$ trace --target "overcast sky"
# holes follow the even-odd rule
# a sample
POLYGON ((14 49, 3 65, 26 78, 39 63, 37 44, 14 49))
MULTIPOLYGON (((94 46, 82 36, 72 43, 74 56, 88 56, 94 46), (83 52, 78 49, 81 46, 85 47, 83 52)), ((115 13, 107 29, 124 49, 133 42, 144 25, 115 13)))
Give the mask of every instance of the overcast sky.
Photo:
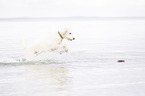
POLYGON ((0 18, 19 17, 63 17, 82 16, 97 16, 101 17, 101 16, 105 17, 109 17, 133 16, 145 16, 145 0, 0 0, 0 18))

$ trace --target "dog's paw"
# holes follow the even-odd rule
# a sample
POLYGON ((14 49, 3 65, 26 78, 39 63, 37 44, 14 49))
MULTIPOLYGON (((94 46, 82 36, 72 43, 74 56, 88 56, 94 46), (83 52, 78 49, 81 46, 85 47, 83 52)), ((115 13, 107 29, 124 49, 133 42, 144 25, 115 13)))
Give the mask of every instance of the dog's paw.
POLYGON ((68 53, 68 49, 65 49, 65 52, 68 53))
POLYGON ((64 52, 60 51, 60 55, 64 52))

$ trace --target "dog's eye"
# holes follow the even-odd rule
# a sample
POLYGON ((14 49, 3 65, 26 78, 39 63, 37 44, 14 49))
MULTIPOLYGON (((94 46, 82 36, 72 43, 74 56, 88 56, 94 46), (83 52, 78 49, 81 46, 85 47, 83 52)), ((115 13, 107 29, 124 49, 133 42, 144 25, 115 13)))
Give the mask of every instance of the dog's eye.
POLYGON ((70 33, 69 33, 70 35, 72 34, 70 33))

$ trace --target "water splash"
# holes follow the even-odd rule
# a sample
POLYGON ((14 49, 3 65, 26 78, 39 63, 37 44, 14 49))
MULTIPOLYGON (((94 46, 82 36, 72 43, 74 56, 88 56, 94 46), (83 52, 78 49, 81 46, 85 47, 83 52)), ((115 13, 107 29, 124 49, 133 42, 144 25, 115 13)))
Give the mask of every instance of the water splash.
POLYGON ((63 65, 66 61, 65 60, 66 54, 62 55, 54 53, 48 53, 44 54, 41 54, 41 55, 34 58, 30 60, 27 60, 23 58, 16 58, 4 57, 0 57, 0 64, 3 65, 22 65, 25 64, 23 65, 29 64, 33 65, 33 64, 37 65, 35 64, 62 64, 63 62, 63 65))
POLYGON ((12 62, 10 63, 14 62, 12 63, 21 62, 24 60, 22 59, 18 59, 5 57, 1 57, 3 58, 0 58, 0 62, 3 63, 9 63, 12 62))

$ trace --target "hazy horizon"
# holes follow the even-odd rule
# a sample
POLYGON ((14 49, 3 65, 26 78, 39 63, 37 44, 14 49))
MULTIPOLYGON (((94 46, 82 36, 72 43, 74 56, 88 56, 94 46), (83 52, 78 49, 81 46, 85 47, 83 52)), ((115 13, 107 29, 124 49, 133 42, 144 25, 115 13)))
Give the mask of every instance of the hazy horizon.
POLYGON ((145 15, 145 11, 144 13, 145 7, 145 0, 108 0, 110 1, 104 0, 81 0, 68 0, 70 1, 64 0, 58 0, 60 1, 52 0, 13 0, 15 1, 7 0, 0 0, 0 18, 6 18, 25 17, 37 17, 35 18, 44 17, 77 17, 81 16, 92 17, 144 17, 145 15))
POLYGON ((84 20, 82 21, 87 20, 145 20, 145 16, 140 17, 142 16, 138 17, 126 17, 128 16, 124 17, 94 17, 96 16, 93 17, 79 16, 78 17, 76 16, 72 17, 14 17, 4 18, 0 18, 0 21, 22 21, 20 20, 24 21, 22 20, 28 20, 26 21, 33 20, 31 21, 35 20, 33 21, 38 20, 47 20, 54 21, 59 20, 57 21, 67 20, 71 21, 72 20, 84 20))

